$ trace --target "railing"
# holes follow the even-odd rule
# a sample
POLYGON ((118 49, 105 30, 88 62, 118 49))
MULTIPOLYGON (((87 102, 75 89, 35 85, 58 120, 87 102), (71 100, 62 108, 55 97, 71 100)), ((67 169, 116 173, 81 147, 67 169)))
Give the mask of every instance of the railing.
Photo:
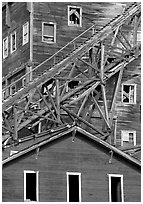
POLYGON ((7 93, 6 99, 7 97, 8 99, 10 95, 9 95, 11 87, 15 86, 16 84, 25 79, 25 86, 22 86, 16 87, 16 91, 11 95, 15 95, 19 90, 23 89, 29 85, 30 84, 35 82, 38 77, 45 73, 53 67, 51 66, 53 66, 58 63, 64 59, 71 53, 75 50, 89 38, 94 34, 93 31, 94 25, 92 25, 92 26, 75 38, 63 47, 53 55, 44 61, 34 68, 18 79, 9 85, 4 88, 3 88, 2 92, 5 93, 3 92, 7 93), (33 80, 29 80, 31 75, 33 76, 32 79, 33 80))

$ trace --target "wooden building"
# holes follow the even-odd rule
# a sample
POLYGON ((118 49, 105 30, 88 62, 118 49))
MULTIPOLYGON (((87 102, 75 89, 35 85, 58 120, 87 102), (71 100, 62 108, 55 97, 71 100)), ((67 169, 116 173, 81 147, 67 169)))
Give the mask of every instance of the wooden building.
POLYGON ((44 133, 35 138, 30 137, 26 140, 22 139, 18 146, 12 147, 10 148, 11 152, 11 156, 8 156, 10 149, 6 149, 2 156, 4 156, 3 163, 3 201, 19 202, 26 201, 53 202, 80 202, 78 201, 87 202, 141 202, 141 166, 140 161, 132 157, 97 137, 78 127, 68 125, 61 130, 56 130, 48 133, 44 133))
POLYGON ((141 201, 140 169, 141 133, 141 4, 137 2, 125 2, 121 3, 107 2, 9 2, 2 5, 2 36, 3 40, 2 79, 3 93, 2 106, 3 122, 2 120, 3 148, 3 201, 63 201, 73 201, 72 188, 76 186, 74 193, 76 201, 95 202, 121 201, 134 202, 141 201))

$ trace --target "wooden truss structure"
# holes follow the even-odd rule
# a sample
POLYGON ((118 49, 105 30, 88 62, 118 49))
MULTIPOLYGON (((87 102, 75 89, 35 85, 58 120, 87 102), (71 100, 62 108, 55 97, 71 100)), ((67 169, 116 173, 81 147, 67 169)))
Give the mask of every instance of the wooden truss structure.
MULTIPOLYGON (((46 60, 12 84, 24 79, 26 82, 24 87, 20 87, 15 94, 3 100, 2 108, 3 120, 3 139, 5 142, 5 147, 10 139, 12 143, 17 143, 19 139, 19 133, 23 128, 28 129, 32 133, 37 134, 43 131, 51 130, 56 127, 58 128, 63 126, 68 123, 74 123, 79 126, 94 133, 97 136, 110 142, 110 137, 113 133, 113 122, 115 111, 115 105, 124 69, 126 66, 140 55, 140 42, 138 42, 137 38, 141 20, 141 5, 138 3, 134 3, 128 8, 124 10, 123 14, 116 17, 101 29, 93 33, 94 25, 77 37, 56 53, 53 56, 46 60), (114 90, 111 94, 110 102, 107 98, 107 86, 108 81, 114 76, 115 77, 114 90)), ((10 86, 5 87, 2 92, 9 92, 10 86)))

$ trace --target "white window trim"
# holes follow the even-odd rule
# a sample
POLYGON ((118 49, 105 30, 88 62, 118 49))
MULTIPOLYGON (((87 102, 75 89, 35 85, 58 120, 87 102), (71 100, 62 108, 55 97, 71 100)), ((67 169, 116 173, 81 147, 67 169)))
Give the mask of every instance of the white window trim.
POLYGON ((122 201, 120 202, 124 202, 124 197, 123 184, 123 175, 119 174, 108 174, 109 180, 109 202, 112 202, 111 197, 111 177, 120 177, 121 179, 121 197, 122 201))
POLYGON ((68 180, 69 176, 70 175, 78 175, 79 177, 79 202, 81 202, 81 173, 77 172, 66 172, 67 176, 67 202, 69 202, 69 178, 68 180))
POLYGON ((136 100, 137 88, 137 84, 133 84, 123 83, 122 86, 122 103, 125 104, 136 104, 136 100), (134 86, 134 102, 123 102, 123 89, 124 85, 130 86, 134 86))
MULTIPOLYGON (((24 171, 24 201, 28 201, 26 199, 26 173, 36 173, 36 202, 39 202, 39 171, 25 170, 24 171)), ((33 202, 32 200, 31 202, 33 202)))
POLYGON ((15 31, 11 33, 11 54, 16 51, 17 47, 16 46, 16 31, 15 31), (13 45, 12 40, 12 35, 15 35, 15 50, 12 50, 12 43, 13 45))
MULTIPOLYGON (((56 43, 56 23, 50 22, 42 22, 42 42, 50 44, 56 43), (54 37, 54 41, 52 42, 50 42, 44 41, 43 32, 44 34, 44 24, 53 25, 54 27, 54 36, 51 37, 54 37)), ((49 37, 50 37, 50 36, 49 35, 49 37)))
POLYGON ((70 6, 72 5, 68 6, 68 26, 77 27, 82 27, 82 7, 74 6, 70 6), (69 8, 72 8, 70 7, 75 8, 79 8, 80 10, 80 16, 79 23, 80 21, 79 25, 73 24, 73 26, 70 22, 70 17, 69 8))
POLYGON ((3 41, 3 58, 4 60, 7 56, 8 57, 8 36, 4 38, 3 41), (5 48, 4 43, 5 45, 4 41, 6 40, 7 42, 7 46, 6 44, 7 47, 7 51, 5 55, 5 53, 4 46, 5 48))
POLYGON ((128 130, 121 130, 121 146, 123 146, 123 135, 125 132, 128 133, 133 133, 134 139, 134 147, 136 144, 136 131, 128 130))
POLYGON ((29 41, 29 22, 26 22, 23 26, 23 45, 27 44, 29 41), (24 31, 25 27, 27 30, 27 39, 24 43, 24 31))

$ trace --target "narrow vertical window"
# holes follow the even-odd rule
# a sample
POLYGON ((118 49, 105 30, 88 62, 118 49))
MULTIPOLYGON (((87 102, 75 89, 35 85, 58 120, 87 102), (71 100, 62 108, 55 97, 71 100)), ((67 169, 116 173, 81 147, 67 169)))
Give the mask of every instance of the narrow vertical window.
POLYGON ((136 131, 132 131, 122 130, 121 133, 121 146, 127 147, 130 146, 135 146, 136 144, 136 131))
POLYGON ((23 45, 27 44, 29 40, 29 24, 27 21, 23 26, 23 45))
POLYGON ((80 7, 72 6, 68 6, 68 25, 71 26, 82 26, 82 8, 80 7))
POLYGON ((10 88, 10 95, 14 95, 14 94, 16 91, 16 85, 14 83, 10 88))
POLYGON ((81 202, 81 173, 71 172, 67 172, 67 202, 81 202))
POLYGON ((109 202, 124 202, 123 189, 123 175, 110 174, 108 175, 109 177, 109 202))
POLYGON ((11 36, 11 52, 12 54, 15 50, 16 51, 16 31, 12 33, 11 36))
POLYGON ((7 56, 8 58, 8 37, 7 37, 3 39, 3 58, 4 60, 7 56))
POLYGON ((131 104, 135 104, 136 102, 136 85, 134 84, 129 84, 131 85, 125 84, 123 84, 122 87, 122 102, 124 103, 131 104))
POLYGON ((39 201, 38 194, 39 189, 38 188, 38 176, 39 172, 37 171, 24 171, 24 201, 39 201))
POLYGON ((56 24, 54 23, 50 23, 52 22, 48 23, 44 22, 42 24, 42 41, 44 42, 51 43, 55 43, 56 41, 56 24))

